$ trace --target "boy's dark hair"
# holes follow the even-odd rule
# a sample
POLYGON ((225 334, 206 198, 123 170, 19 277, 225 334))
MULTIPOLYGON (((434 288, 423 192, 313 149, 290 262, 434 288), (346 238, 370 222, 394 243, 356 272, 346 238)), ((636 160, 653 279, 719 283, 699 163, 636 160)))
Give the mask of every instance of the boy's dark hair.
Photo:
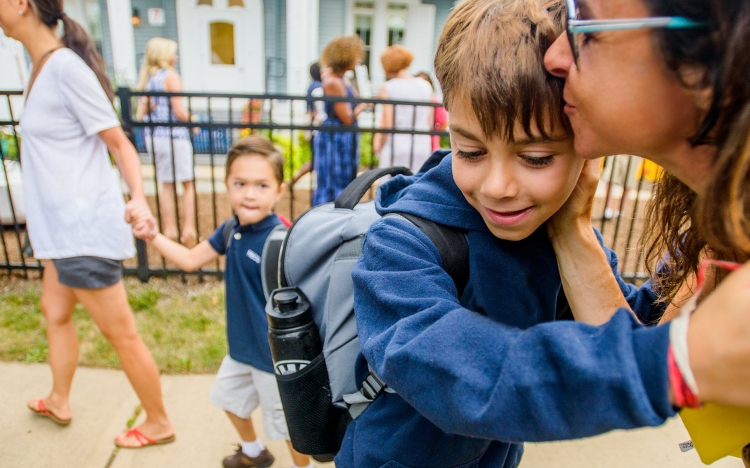
POLYGON ((283 184, 284 159, 283 155, 277 150, 269 139, 260 135, 250 135, 236 141, 230 148, 227 154, 227 158, 225 168, 225 177, 229 176, 230 170, 232 165, 237 158, 246 155, 258 155, 264 157, 269 163, 273 169, 276 180, 279 184, 283 184))
POLYGON ((560 128, 571 134, 569 123, 563 111, 563 80, 546 73, 543 62, 545 52, 561 33, 562 16, 567 11, 563 0, 467 0, 456 7, 447 19, 438 44, 435 60, 435 72, 443 92, 444 105, 448 110, 457 99, 468 100, 486 137, 499 134, 513 142, 516 123, 520 120, 527 135, 531 136, 532 123, 536 125, 544 138, 549 137, 551 132, 560 128))
POLYGON ((316 63, 311 64, 309 71, 311 77, 313 81, 317 81, 319 82, 322 80, 320 66, 319 62, 314 62, 316 63))

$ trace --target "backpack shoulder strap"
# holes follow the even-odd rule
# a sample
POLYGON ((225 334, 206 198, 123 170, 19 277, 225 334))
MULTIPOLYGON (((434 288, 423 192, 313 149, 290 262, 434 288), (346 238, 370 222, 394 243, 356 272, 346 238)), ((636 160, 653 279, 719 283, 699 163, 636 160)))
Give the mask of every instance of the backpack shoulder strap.
POLYGON ((442 267, 452 278, 456 286, 459 298, 461 297, 468 281, 469 275, 469 248, 465 232, 461 229, 450 227, 409 213, 398 213, 397 215, 404 218, 419 228, 432 242, 436 247, 441 257, 442 267))
POLYGON ((360 175, 351 182, 339 195, 334 202, 335 207, 341 209, 353 209, 364 195, 371 187, 374 182, 380 178, 387 175, 412 175, 411 171, 406 167, 396 166, 397 167, 380 168, 372 169, 360 175))
POLYGON ((222 235, 224 242, 225 252, 228 251, 232 238, 233 231, 238 224, 237 218, 233 216, 233 217, 226 221, 223 227, 222 235))

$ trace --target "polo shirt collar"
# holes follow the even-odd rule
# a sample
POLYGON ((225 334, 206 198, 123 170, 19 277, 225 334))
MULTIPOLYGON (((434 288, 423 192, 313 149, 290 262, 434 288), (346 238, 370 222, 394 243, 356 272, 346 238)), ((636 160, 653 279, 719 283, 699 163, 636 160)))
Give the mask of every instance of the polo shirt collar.
POLYGON ((280 223, 279 219, 275 213, 271 213, 271 214, 262 220, 256 223, 252 224, 240 225, 238 217, 235 214, 235 219, 238 225, 234 232, 250 231, 255 232, 265 230, 276 225, 280 223))

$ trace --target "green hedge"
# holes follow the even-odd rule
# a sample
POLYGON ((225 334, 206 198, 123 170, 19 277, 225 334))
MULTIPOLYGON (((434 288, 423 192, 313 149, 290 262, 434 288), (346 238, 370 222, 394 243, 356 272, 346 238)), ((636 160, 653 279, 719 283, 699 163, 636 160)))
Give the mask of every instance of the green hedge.
MULTIPOLYGON (((3 159, 19 160, 19 153, 18 148, 16 144, 16 140, 13 134, 2 128, 0 128, 0 156, 3 159)), ((20 142, 20 136, 19 138, 19 144, 20 142)))

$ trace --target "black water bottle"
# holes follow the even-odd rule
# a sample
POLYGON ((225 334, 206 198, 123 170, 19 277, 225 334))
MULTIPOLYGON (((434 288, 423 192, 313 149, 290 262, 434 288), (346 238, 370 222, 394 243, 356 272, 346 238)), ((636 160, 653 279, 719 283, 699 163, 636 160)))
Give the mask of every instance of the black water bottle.
POLYGON ((317 327, 314 323, 309 301, 299 289, 292 287, 274 289, 266 306, 266 310, 269 327, 268 336, 276 374, 281 375, 291 374, 299 371, 306 367, 316 357, 322 353, 322 346, 317 327))

